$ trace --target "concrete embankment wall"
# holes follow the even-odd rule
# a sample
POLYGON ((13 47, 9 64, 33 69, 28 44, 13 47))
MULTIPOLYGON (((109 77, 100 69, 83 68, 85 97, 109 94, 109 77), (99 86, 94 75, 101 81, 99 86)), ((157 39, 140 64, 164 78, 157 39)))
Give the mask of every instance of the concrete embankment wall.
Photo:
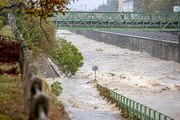
POLYGON ((78 34, 83 35, 88 38, 93 39, 97 41, 102 42, 120 47, 129 49, 133 51, 139 51, 148 53, 155 57, 165 60, 172 60, 180 63, 180 44, 175 42, 162 41, 144 37, 142 37, 127 35, 120 34, 107 32, 102 31, 84 30, 76 30, 75 32, 78 34))

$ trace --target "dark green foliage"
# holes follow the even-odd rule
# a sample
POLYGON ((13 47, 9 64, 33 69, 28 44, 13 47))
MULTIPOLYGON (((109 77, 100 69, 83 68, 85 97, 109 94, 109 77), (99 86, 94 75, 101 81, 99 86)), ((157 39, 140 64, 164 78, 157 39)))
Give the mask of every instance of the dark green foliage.
POLYGON ((24 15, 23 11, 19 11, 16 16, 17 17, 16 21, 16 25, 17 25, 19 31, 23 33, 24 25, 24 15))
POLYGON ((1 30, 4 25, 6 20, 3 16, 2 16, 0 16, 0 28, 1 30))
POLYGON ((83 57, 82 55, 75 46, 70 43, 72 42, 67 42, 66 40, 62 39, 60 39, 60 44, 58 48, 55 48, 52 54, 52 56, 57 62, 58 60, 58 63, 61 67, 64 73, 69 76, 71 75, 75 75, 75 74, 78 70, 83 64, 83 57))
POLYGON ((4 25, 6 20, 5 17, 1 16, 0 16, 0 20, 4 25))
POLYGON ((54 25, 53 25, 46 21, 42 20, 42 26, 44 30, 44 33, 40 26, 40 22, 39 17, 34 17, 32 16, 30 17, 24 14, 23 12, 19 11, 17 14, 17 18, 16 23, 18 28, 23 35, 24 38, 27 42, 29 46, 33 52, 33 55, 37 56, 38 55, 43 52, 49 54, 49 53, 52 49, 54 46, 52 45, 56 44, 55 41, 55 29, 54 25), (47 42, 46 35, 50 38, 47 42))
POLYGON ((2 21, 0 21, 0 29, 2 29, 3 25, 2 21))
POLYGON ((62 92, 63 88, 61 87, 61 83, 57 81, 55 82, 51 85, 51 91, 54 95, 55 93, 55 96, 59 96, 62 92))

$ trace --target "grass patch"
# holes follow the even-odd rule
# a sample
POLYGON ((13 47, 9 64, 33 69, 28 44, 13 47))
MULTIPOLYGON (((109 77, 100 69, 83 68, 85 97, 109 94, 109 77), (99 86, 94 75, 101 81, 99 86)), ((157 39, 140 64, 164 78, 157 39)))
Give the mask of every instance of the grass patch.
POLYGON ((5 71, 9 69, 9 65, 7 64, 1 64, 0 62, 0 68, 1 70, 5 70, 5 71))
MULTIPOLYGON (((24 103, 22 83, 20 79, 20 75, 14 75, 2 74, 4 75, 0 75, 0 120, 25 120, 27 119, 24 114, 24 103)), ((8 66, 4 66, 3 64, 3 67, 8 68, 8 66)))
MULTIPOLYGON (((64 106, 63 105, 60 101, 57 101, 57 99, 50 98, 50 108, 49 115, 49 119, 54 120, 70 120, 69 117, 69 116, 65 110, 64 106)), ((51 97, 53 96, 48 96, 51 97)))
POLYGON ((5 25, 0 31, 0 35, 4 36, 13 37, 14 36, 12 30, 11 26, 7 25, 5 25))
POLYGON ((55 93, 54 95, 49 88, 49 87, 45 81, 43 84, 43 90, 49 97, 50 102, 50 106, 48 118, 51 120, 70 120, 68 113, 65 111, 63 104, 59 101, 58 102, 56 95, 55 97, 55 93))
MULTIPOLYGON (((3 65, 0 61, 0 74, 14 74, 14 75, 19 73, 19 67, 18 63, 14 64, 10 64, 4 63, 3 65)), ((3 78, 2 77, 2 79, 3 79, 3 78)))

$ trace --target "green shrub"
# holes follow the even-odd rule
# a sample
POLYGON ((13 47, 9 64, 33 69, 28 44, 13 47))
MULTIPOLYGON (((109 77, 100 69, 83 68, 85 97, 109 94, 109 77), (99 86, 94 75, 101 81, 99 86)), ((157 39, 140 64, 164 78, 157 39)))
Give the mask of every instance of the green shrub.
POLYGON ((2 29, 5 23, 5 19, 6 20, 3 16, 0 16, 0 29, 2 29))
POLYGON ((0 113, 0 120, 12 120, 10 116, 6 115, 1 115, 0 113))
POLYGON ((0 21, 0 31, 2 29, 3 25, 2 21, 0 21))
POLYGON ((57 81, 55 82, 51 85, 51 91, 55 96, 59 96, 62 92, 63 88, 61 87, 61 83, 57 81))
POLYGON ((49 22, 44 20, 43 19, 40 23, 40 19, 39 17, 27 16, 22 12, 18 12, 16 22, 18 28, 23 35, 24 38, 27 42, 30 47, 33 51, 33 53, 35 56, 40 55, 38 54, 44 52, 48 54, 52 49, 55 46, 53 46, 55 43, 55 26, 49 22), (48 40, 45 38, 49 38, 48 40), (40 24, 41 23, 43 24, 40 24))
POLYGON ((25 16, 24 13, 21 11, 19 11, 16 16, 16 25, 18 29, 22 34, 23 32, 24 26, 24 22, 25 18, 24 20, 25 16))
POLYGON ((62 69, 65 74, 69 76, 74 75, 75 75, 75 74, 83 64, 83 57, 81 53, 79 51, 75 46, 70 43, 72 42, 68 42, 64 39, 60 39, 59 41, 60 41, 59 47, 54 49, 52 55, 53 59, 55 59, 58 63, 59 65, 62 69))
POLYGON ((42 49, 45 53, 49 53, 52 49, 53 48, 52 43, 54 46, 55 42, 55 26, 47 22, 43 21, 42 24, 43 30, 44 28, 45 34, 43 31, 40 26, 40 22, 38 17, 32 17, 30 18, 26 18, 28 19, 24 20, 24 36, 27 41, 29 45, 32 49, 35 52, 33 53, 37 53, 42 52, 42 49), (45 33, 46 33, 50 39, 49 40, 48 42, 46 38, 46 37, 45 33))
POLYGON ((6 19, 2 16, 0 16, 0 21, 1 21, 3 25, 5 25, 6 19))

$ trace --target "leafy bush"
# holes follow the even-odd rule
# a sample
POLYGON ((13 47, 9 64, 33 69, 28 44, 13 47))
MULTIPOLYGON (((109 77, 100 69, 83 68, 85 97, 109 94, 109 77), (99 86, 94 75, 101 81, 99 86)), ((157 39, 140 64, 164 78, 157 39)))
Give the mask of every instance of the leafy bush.
POLYGON ((31 17, 26 15, 22 12, 18 12, 17 17, 16 23, 18 28, 23 34, 23 36, 32 50, 33 50, 34 55, 39 55, 37 54, 42 53, 42 51, 49 54, 49 53, 52 49, 54 44, 55 44, 55 26, 47 21, 42 20, 41 22, 40 21, 39 17, 35 17, 31 16, 31 17), (47 35, 49 39, 47 41, 47 35), (39 24, 41 23, 42 23, 43 24, 39 24))
POLYGON ((23 15, 23 13, 19 13, 18 16, 17 23, 18 25, 19 23, 18 28, 23 31, 23 35, 28 44, 33 51, 34 55, 38 55, 38 53, 42 53, 43 52, 49 54, 51 54, 54 59, 59 65, 65 73, 66 75, 71 76, 69 75, 74 75, 83 64, 83 58, 81 54, 75 46, 63 39, 60 39, 60 43, 58 45, 55 37, 56 29, 55 31, 55 26, 50 23, 49 23, 46 21, 41 21, 42 24, 41 25, 38 17, 32 17, 30 18, 25 16, 25 17, 23 15), (46 39, 48 35, 49 41, 46 39), (25 18, 26 19, 21 19, 23 18, 25 18))
POLYGON ((2 29, 3 25, 2 21, 0 21, 0 29, 2 29))
POLYGON ((4 25, 6 21, 6 19, 2 16, 0 16, 0 20, 3 24, 4 25))
POLYGON ((0 28, 1 30, 4 25, 5 23, 5 18, 2 16, 0 16, 0 28))
POLYGON ((19 43, 18 43, 14 41, 6 40, 5 38, 1 38, 3 39, 0 39, 0 52, 1 50, 0 54, 1 58, 0 56, 0 62, 12 64, 17 62, 18 60, 19 62, 19 58, 20 52, 19 43))
POLYGON ((51 91, 54 95, 55 93, 55 96, 59 96, 62 92, 63 88, 61 87, 61 83, 57 81, 55 82, 51 85, 51 91))
POLYGON ((42 23, 42 26, 44 30, 44 33, 40 26, 40 22, 38 17, 30 17, 32 18, 27 18, 24 22, 24 31, 25 31, 24 35, 25 39, 29 42, 28 43, 31 47, 32 48, 36 49, 35 52, 38 49, 40 49, 47 53, 52 50, 53 47, 52 44, 54 45, 55 43, 55 26, 51 24, 46 21, 47 22, 43 21, 42 23), (46 38, 48 36, 51 39, 47 39, 49 40, 48 42, 46 38), (44 34, 47 34, 47 36, 46 35, 44 34))
POLYGON ((25 16, 23 12, 24 11, 19 11, 16 16, 16 25, 18 29, 21 33, 23 33, 24 25, 24 20, 25 16))
POLYGON ((7 25, 4 25, 2 29, 0 29, 0 35, 12 38, 11 40, 10 38, 9 40, 11 41, 15 41, 17 40, 13 39, 15 36, 14 36, 11 26, 7 25))
POLYGON ((70 43, 72 42, 69 42, 64 39, 60 39, 59 41, 60 41, 59 47, 58 47, 53 50, 52 57, 57 61, 58 61, 59 66, 60 66, 65 74, 69 76, 74 75, 83 64, 83 57, 82 55, 75 46, 70 43))

